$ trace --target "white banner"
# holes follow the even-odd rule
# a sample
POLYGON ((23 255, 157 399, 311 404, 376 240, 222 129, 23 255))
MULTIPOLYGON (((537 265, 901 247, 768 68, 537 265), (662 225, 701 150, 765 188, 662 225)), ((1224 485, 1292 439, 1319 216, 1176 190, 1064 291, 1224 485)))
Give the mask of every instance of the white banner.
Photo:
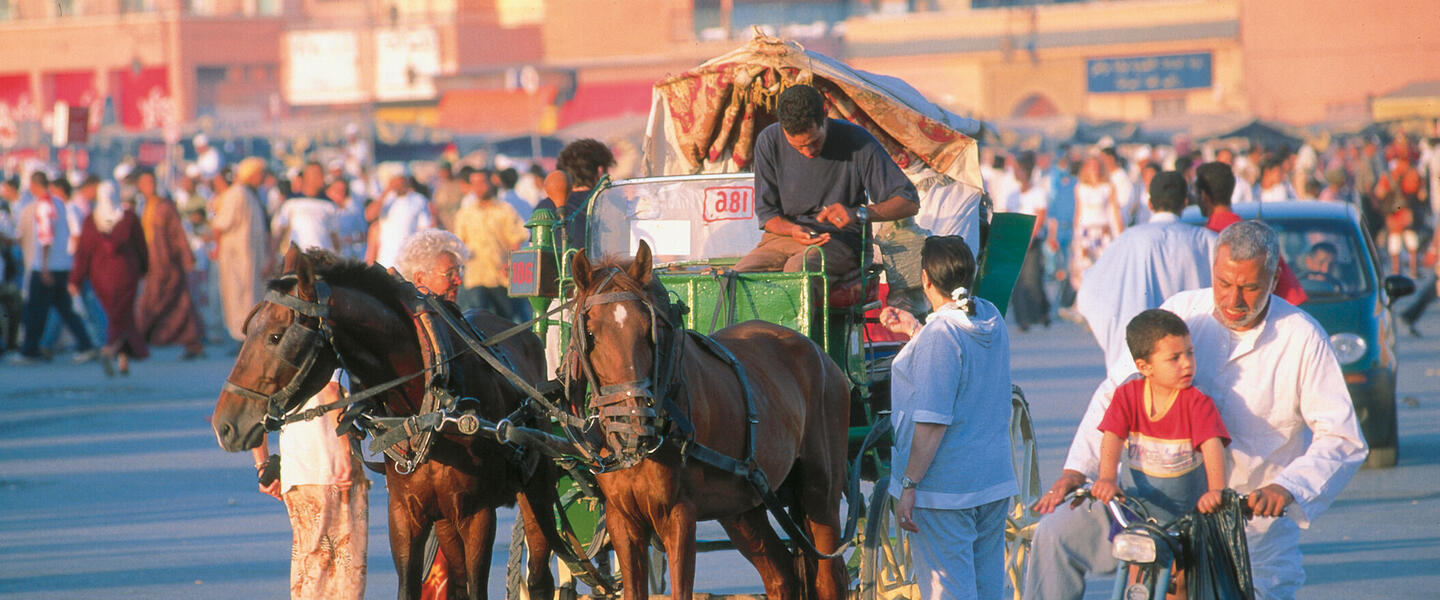
POLYGON ((432 77, 440 72, 440 52, 438 34, 434 28, 380 30, 375 32, 376 59, 375 98, 380 101, 433 100, 437 94, 432 77))
POLYGON ((358 33, 351 31, 298 31, 286 33, 288 72, 285 84, 287 101, 292 105, 353 103, 365 101, 368 97, 361 85, 358 40, 358 33))

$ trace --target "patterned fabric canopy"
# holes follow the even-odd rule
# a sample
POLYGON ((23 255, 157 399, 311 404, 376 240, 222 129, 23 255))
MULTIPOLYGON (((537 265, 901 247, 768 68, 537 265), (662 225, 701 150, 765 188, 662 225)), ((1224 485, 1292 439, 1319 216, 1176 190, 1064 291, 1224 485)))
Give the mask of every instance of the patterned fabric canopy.
POLYGON ((675 153, 679 159, 646 161, 651 175, 743 170, 750 166, 756 134, 775 120, 774 99, 788 86, 800 83, 813 85, 827 98, 831 116, 846 119, 869 130, 914 182, 936 184, 935 174, 980 189, 978 149, 972 135, 978 135, 980 122, 955 115, 926 100, 918 91, 899 79, 856 70, 827 56, 806 50, 798 44, 760 35, 743 47, 657 83, 647 155, 675 153), (662 132, 669 148, 657 147, 662 132))

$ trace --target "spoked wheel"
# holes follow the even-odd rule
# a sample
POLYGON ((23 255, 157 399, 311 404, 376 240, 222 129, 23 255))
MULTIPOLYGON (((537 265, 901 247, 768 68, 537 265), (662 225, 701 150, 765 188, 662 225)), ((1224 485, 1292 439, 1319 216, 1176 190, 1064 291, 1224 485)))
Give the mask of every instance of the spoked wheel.
MULTIPOLYGON (((592 501, 581 492, 580 487, 566 477, 561 478, 555 511, 558 538, 564 546, 552 548, 557 559, 556 588, 558 600, 573 600, 578 597, 578 584, 583 582, 595 593, 618 593, 620 589, 620 577, 612 566, 610 541, 604 523, 604 503, 592 501)), ((528 598, 526 579, 529 552, 525 537, 523 517, 517 512, 512 534, 507 566, 507 598, 528 598)))
POLYGON ((867 513, 860 562, 859 595, 862 600, 914 599, 919 597, 912 562, 910 547, 910 534, 898 526, 894 513, 896 502, 888 493, 889 478, 882 478, 875 483, 867 513))

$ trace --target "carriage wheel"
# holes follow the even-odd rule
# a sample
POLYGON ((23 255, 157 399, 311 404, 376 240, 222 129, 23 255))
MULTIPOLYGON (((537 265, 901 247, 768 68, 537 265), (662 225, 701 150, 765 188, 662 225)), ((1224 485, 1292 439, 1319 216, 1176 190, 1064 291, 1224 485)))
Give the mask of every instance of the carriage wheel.
POLYGON ((898 527, 894 514, 896 502, 888 493, 889 478, 882 478, 876 482, 869 505, 860 558, 859 596, 863 600, 915 599, 919 597, 912 565, 909 533, 898 527))
MULTIPOLYGON (((523 517, 517 512, 511 534, 511 540, 507 560, 506 599, 530 600, 527 582, 527 565, 529 551, 525 536, 523 517)), ((563 561, 551 561, 559 567, 556 574, 556 600, 576 600, 578 596, 578 585, 579 581, 563 561)))

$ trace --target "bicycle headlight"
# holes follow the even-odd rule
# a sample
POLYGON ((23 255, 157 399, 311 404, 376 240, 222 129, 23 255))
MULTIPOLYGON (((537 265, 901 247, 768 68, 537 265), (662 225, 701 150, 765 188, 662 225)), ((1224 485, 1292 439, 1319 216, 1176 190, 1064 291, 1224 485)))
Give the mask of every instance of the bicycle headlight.
POLYGON ((1156 542, 1150 535, 1143 533, 1122 532, 1114 536, 1112 554, 1116 559, 1131 563, 1146 564, 1155 562, 1157 554, 1156 547, 1156 542))
POLYGON ((1352 333, 1335 333, 1329 339, 1341 365, 1348 365, 1361 359, 1367 351, 1367 344, 1363 338, 1352 333))

